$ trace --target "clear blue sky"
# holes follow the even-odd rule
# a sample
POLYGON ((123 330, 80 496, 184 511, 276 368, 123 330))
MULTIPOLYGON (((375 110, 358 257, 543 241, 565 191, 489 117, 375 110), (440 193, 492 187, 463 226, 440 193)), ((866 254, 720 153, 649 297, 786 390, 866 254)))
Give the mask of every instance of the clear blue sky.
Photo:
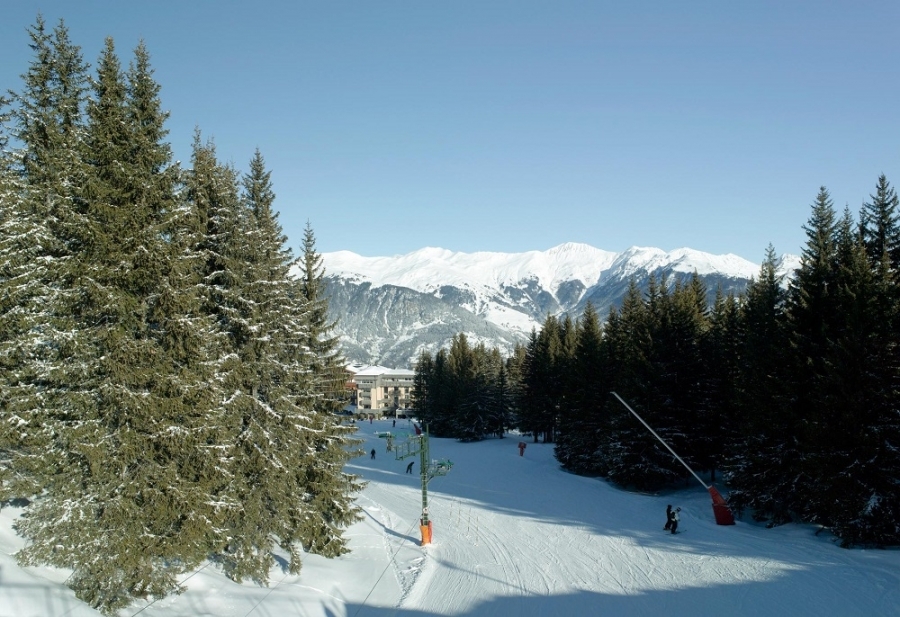
POLYGON ((187 162, 194 126, 215 140, 220 157, 243 169, 258 146, 273 174, 280 220, 296 252, 306 220, 311 222, 321 252, 348 249, 366 256, 402 254, 428 245, 464 252, 544 250, 569 240, 617 252, 634 245, 735 253, 759 263, 770 241, 778 252, 798 253, 806 240, 802 229, 820 184, 828 187, 839 211, 848 205, 855 215, 882 173, 899 184, 900 2, 805 2, 543 1, 393 1, 325 2, 248 0, 156 2, 22 0, 4 5, 0 22, 0 88, 17 90, 31 56, 26 31, 40 11, 52 26, 62 17, 87 60, 94 66, 106 35, 113 37, 124 65, 140 39, 146 41, 169 118, 170 141, 178 158, 187 162))

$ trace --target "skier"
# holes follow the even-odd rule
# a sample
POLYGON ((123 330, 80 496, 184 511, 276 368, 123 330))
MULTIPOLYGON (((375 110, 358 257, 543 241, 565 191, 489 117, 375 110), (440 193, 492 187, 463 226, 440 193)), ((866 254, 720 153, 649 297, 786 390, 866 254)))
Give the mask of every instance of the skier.
POLYGON ((413 461, 409 463, 406 469, 406 473, 409 474, 411 474, 414 463, 414 461, 413 461))
POLYGON ((371 454, 371 459, 373 459, 374 461, 376 454, 376 450, 373 448, 371 451, 370 456, 371 454))
POLYGON ((670 517, 671 525, 671 533, 673 534, 677 533, 677 529, 679 520, 679 513, 682 508, 678 507, 671 512, 671 519, 670 517))
POLYGON ((668 504, 666 510, 666 522, 664 528, 667 531, 671 529, 672 521, 672 504, 668 504))

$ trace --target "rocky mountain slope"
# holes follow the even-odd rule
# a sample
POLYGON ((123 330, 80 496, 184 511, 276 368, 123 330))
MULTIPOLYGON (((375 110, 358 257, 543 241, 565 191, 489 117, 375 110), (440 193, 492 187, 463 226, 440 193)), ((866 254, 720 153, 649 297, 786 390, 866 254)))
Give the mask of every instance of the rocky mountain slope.
MULTIPOLYGON (((665 274, 670 284, 697 271, 713 298, 718 287, 738 294, 759 271, 760 266, 734 255, 713 255, 685 248, 666 253, 660 249, 633 247, 619 254, 570 242, 547 250, 522 253, 463 253, 428 247, 405 255, 386 257, 364 257, 348 251, 323 254, 332 317, 338 320, 338 331, 348 360, 406 368, 411 368, 422 350, 433 352, 448 344, 453 335, 463 331, 472 343, 481 342, 508 352, 516 342, 524 342, 533 327, 538 329, 548 314, 580 314, 587 300, 592 302, 604 320, 610 307, 620 303, 632 278, 645 290, 651 274, 659 280, 665 274)), ((782 258, 781 272, 789 273, 800 263, 798 257, 787 255, 782 258)))

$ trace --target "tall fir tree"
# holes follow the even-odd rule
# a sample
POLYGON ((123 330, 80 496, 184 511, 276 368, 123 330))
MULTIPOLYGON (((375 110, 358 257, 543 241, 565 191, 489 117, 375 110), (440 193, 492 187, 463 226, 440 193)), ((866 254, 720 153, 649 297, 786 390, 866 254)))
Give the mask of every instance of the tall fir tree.
POLYGON ((72 44, 66 24, 62 20, 49 32, 42 16, 38 15, 36 22, 28 31, 34 56, 26 73, 22 75, 24 89, 14 95, 15 109, 14 114, 17 126, 16 136, 24 146, 23 167, 30 184, 41 186, 45 191, 49 207, 60 208, 69 204, 55 203, 55 197, 64 195, 65 181, 77 178, 80 149, 84 129, 83 106, 88 92, 88 65, 84 62, 80 47, 72 44))
POLYGON ((562 393, 564 386, 561 368, 562 349, 560 321, 554 316, 548 314, 539 333, 533 332, 526 349, 526 353, 520 393, 521 399, 519 405, 519 429, 532 435, 535 442, 541 439, 546 443, 554 442, 561 404, 562 393))
POLYGON ((423 350, 419 355, 414 368, 413 386, 411 392, 411 404, 416 417, 427 424, 430 420, 429 414, 433 407, 434 387, 434 375, 435 371, 434 360, 431 354, 423 350))
POLYGON ((509 405, 508 409, 509 413, 505 425, 508 429, 519 425, 519 405, 522 399, 521 393, 526 354, 526 347, 520 343, 516 343, 513 348, 511 355, 506 360, 505 365, 509 383, 509 405))
POLYGON ((753 509, 758 517, 780 522, 788 518, 788 488, 791 475, 790 469, 798 457, 798 426, 789 403, 790 397, 782 376, 787 373, 787 332, 784 315, 786 294, 777 271, 777 256, 771 244, 767 249, 758 278, 751 279, 740 307, 740 329, 739 352, 741 366, 736 385, 737 421, 738 435, 726 463, 726 477, 730 487, 729 502, 735 510, 753 509))
POLYGON ((890 184, 884 174, 878 177, 875 194, 870 196, 871 202, 864 202, 860 215, 860 224, 868 258, 873 267, 878 267, 884 255, 888 257, 892 270, 897 271, 900 267, 900 201, 895 190, 890 184))
POLYGON ((255 156, 242 199, 236 171, 217 162, 214 148, 195 137, 193 164, 182 191, 180 170, 172 163, 159 96, 143 42, 125 73, 108 38, 87 98, 87 69, 63 22, 49 33, 41 17, 29 32, 35 55, 12 107, 12 133, 22 150, 8 154, 4 132, 0 137, 0 333, 0 498, 33 498, 18 527, 28 543, 18 555, 21 562, 71 568, 69 584, 83 600, 111 615, 137 598, 160 597, 179 590, 178 577, 211 556, 234 578, 266 579, 275 542, 291 554, 290 570, 299 571, 301 550, 331 556, 347 551, 342 529, 359 518, 353 497, 362 484, 343 470, 356 442, 330 412, 334 395, 325 366, 339 356, 310 345, 312 307, 323 307, 301 295, 289 272, 293 263, 271 205, 272 194, 261 156, 255 156))
POLYGON ((83 132, 82 108, 88 71, 77 46, 72 45, 63 21, 50 33, 41 15, 28 32, 34 56, 23 76, 22 90, 12 94, 12 106, 8 114, 11 133, 21 148, 4 156, 5 185, 0 253, 0 296, 0 355, 4 362, 2 405, 4 428, 3 461, 3 497, 28 497, 48 487, 54 463, 47 459, 54 433, 47 429, 46 416, 67 414, 67 385, 56 370, 47 370, 71 355, 80 342, 67 306, 73 296, 72 253, 77 249, 71 232, 82 225, 76 191, 83 181, 82 165, 79 157, 83 132))
POLYGON ((592 303, 588 301, 577 323, 576 344, 569 371, 569 402, 560 412, 560 427, 555 449, 556 457, 565 468, 581 473, 598 474, 605 472, 602 457, 598 455, 604 438, 609 430, 606 406, 609 384, 604 354, 601 324, 592 303))
MULTIPOLYGON (((655 319, 634 280, 631 280, 619 313, 612 311, 607 321, 604 339, 616 366, 613 373, 612 390, 621 396, 643 416, 653 408, 653 339, 655 319)), ((602 464, 611 480, 621 485, 651 488, 673 481, 677 476, 660 472, 656 465, 648 465, 643 453, 656 447, 654 438, 617 402, 611 409, 609 433, 602 444, 602 464)), ((659 294, 655 279, 651 276, 648 297, 658 302, 659 294)))
MULTIPOLYGON (((308 221, 304 231, 299 267, 298 287, 300 296, 305 300, 307 313, 307 345, 312 353, 311 357, 317 364, 311 368, 321 383, 320 387, 325 408, 337 411, 347 403, 345 363, 340 347, 339 339, 334 333, 336 323, 330 319, 328 308, 329 304, 326 286, 323 259, 316 249, 316 237, 308 221)), ((255 160, 251 164, 251 178, 253 177, 255 160)))
POLYGON ((22 436, 22 420, 31 415, 22 405, 22 400, 31 398, 36 380, 30 369, 27 357, 29 345, 24 340, 34 324, 41 308, 43 296, 39 271, 33 267, 41 252, 40 248, 45 242, 39 234, 47 231, 27 203, 26 186, 18 172, 21 167, 17 159, 22 155, 7 150, 9 113, 6 108, 8 100, 0 96, 0 502, 18 496, 35 494, 40 489, 23 475, 15 459, 29 454, 22 436))
POLYGON ((810 486, 804 475, 804 470, 811 461, 807 456, 808 439, 828 415, 828 384, 822 383, 829 361, 831 342, 835 339, 842 319, 838 300, 836 274, 838 269, 837 218, 829 193, 825 187, 821 187, 812 206, 810 217, 806 226, 807 243, 801 255, 801 264, 789 288, 786 313, 790 335, 790 365, 785 377, 790 380, 792 404, 791 414, 797 418, 800 427, 798 457, 789 467, 784 480, 798 488, 783 494, 790 512, 803 512, 812 496, 808 492, 810 486))
POLYGON ((235 172, 218 163, 212 144, 202 144, 196 139, 189 195, 201 212, 207 233, 202 245, 207 257, 203 275, 208 284, 208 306, 229 341, 224 358, 232 358, 224 376, 230 395, 224 403, 228 424, 235 432, 228 469, 229 481, 222 494, 226 507, 222 544, 215 553, 232 579, 266 581, 273 562, 272 550, 276 544, 290 555, 289 571, 300 572, 302 550, 331 557, 348 551, 342 529, 360 517, 351 499, 362 486, 355 476, 343 472, 344 463, 353 455, 350 427, 342 426, 324 403, 323 381, 310 368, 319 366, 309 345, 309 306, 289 274, 293 259, 270 202, 273 198, 260 154, 255 154, 241 197, 235 172))
POLYGON ((512 414, 513 386, 507 361, 502 358, 499 350, 495 348, 491 352, 490 362, 494 370, 495 379, 493 405, 491 410, 489 431, 502 439, 510 423, 512 414))
POLYGON ((739 301, 733 294, 724 295, 719 287, 710 315, 709 328, 703 342, 703 355, 708 377, 708 398, 702 411, 706 416, 706 425, 716 458, 708 462, 711 473, 711 482, 715 481, 715 471, 722 467, 734 447, 740 442, 738 422, 738 393, 737 386, 743 364, 740 346, 741 327, 739 301))

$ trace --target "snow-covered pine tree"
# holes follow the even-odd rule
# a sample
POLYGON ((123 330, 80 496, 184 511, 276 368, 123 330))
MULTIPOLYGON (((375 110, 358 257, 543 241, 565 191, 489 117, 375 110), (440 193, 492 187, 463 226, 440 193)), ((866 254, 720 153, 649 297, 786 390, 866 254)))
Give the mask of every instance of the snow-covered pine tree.
POLYGON ((185 257, 175 193, 177 174, 171 167, 168 145, 161 142, 163 120, 144 49, 139 47, 127 84, 110 38, 99 61, 83 147, 84 179, 79 195, 84 210, 72 257, 74 297, 64 306, 73 317, 79 346, 54 368, 68 387, 64 413, 46 417, 47 428, 55 434, 51 450, 58 459, 51 488, 28 508, 18 529, 31 541, 19 555, 25 563, 46 563, 74 570, 68 582, 80 598, 110 615, 138 597, 160 597, 179 589, 177 576, 199 564, 208 554, 217 509, 210 497, 220 482, 218 451, 213 445, 220 432, 216 391, 209 366, 210 322, 199 315, 199 301, 190 261, 185 257))
POLYGON ((78 249, 72 232, 83 223, 76 191, 84 179, 80 157, 83 129, 82 108, 88 71, 77 46, 72 45, 63 21, 50 33, 41 15, 28 32, 34 57, 23 77, 22 91, 13 94, 10 131, 22 148, 3 158, 4 167, 11 166, 15 177, 8 179, 3 206, 3 236, 0 242, 0 286, 2 299, 0 322, 0 356, 4 365, 2 389, 3 454, 3 498, 33 496, 51 484, 50 477, 61 462, 53 457, 62 453, 52 445, 54 433, 46 424, 47 417, 63 418, 72 413, 72 389, 55 367, 75 354, 80 341, 67 308, 72 296, 72 252, 78 249))
MULTIPOLYGON (((334 333, 336 323, 329 317, 327 292, 323 259, 316 249, 316 239, 311 224, 307 222, 302 243, 302 253, 298 261, 299 273, 297 280, 298 294, 306 301, 307 315, 307 344, 312 353, 311 357, 315 364, 310 368, 321 382, 320 388, 323 398, 323 409, 340 410, 347 402, 345 359, 342 354, 338 337, 334 333)), ((256 159, 251 164, 251 172, 245 181, 246 193, 251 196, 251 187, 259 183, 254 166, 256 159)), ((268 183, 268 175, 263 179, 268 183)))
POLYGON ((349 428, 340 426, 331 412, 315 408, 323 399, 317 377, 309 368, 315 365, 308 344, 307 308, 305 300, 296 294, 289 273, 293 260, 271 204, 273 196, 260 154, 256 153, 241 197, 237 177, 233 170, 218 163, 212 144, 202 144, 196 137, 187 194, 205 222, 206 236, 200 245, 206 256, 203 278, 208 290, 207 309, 229 340, 223 352, 227 367, 222 376, 229 395, 223 404, 229 429, 235 433, 229 452, 228 482, 220 497, 227 507, 215 556, 231 579, 266 581, 274 561, 272 550, 277 543, 290 554, 290 571, 300 572, 302 550, 333 556, 347 551, 340 529, 359 517, 351 499, 360 486, 354 477, 343 473, 343 465, 350 456, 349 428))
POLYGON ((268 309, 263 315, 263 325, 276 326, 273 336, 281 344, 274 359, 284 376, 269 387, 265 401, 269 408, 288 417, 291 413, 304 422, 303 430, 287 433, 284 444, 294 441, 287 461, 290 484, 283 503, 268 502, 270 532, 292 556, 291 567, 296 572, 301 568, 298 548, 327 557, 335 557, 348 551, 342 530, 361 518, 353 499, 362 486, 357 476, 344 472, 346 461, 362 453, 355 449, 359 441, 352 436, 356 429, 341 423, 334 412, 346 402, 346 376, 343 359, 337 339, 331 333, 336 323, 329 321, 321 256, 317 255, 312 227, 307 223, 304 237, 299 280, 293 279, 289 273, 294 264, 273 205, 275 195, 262 157, 257 150, 250 164, 250 171, 244 178, 244 205, 252 212, 253 230, 258 233, 256 263, 269 278, 268 289, 256 296, 268 309), (272 291, 278 289, 278 298, 272 298, 272 291))
POLYGON ((27 425, 28 410, 22 406, 23 398, 29 398, 35 381, 23 356, 28 353, 23 340, 30 329, 40 308, 35 299, 42 297, 39 273, 34 267, 41 243, 39 232, 46 233, 46 229, 26 205, 26 186, 18 172, 17 156, 7 150, 8 139, 7 126, 10 117, 7 111, 8 100, 0 96, 0 502, 15 497, 36 494, 40 489, 14 464, 17 458, 28 454, 22 428, 27 425))
POLYGON ((321 255, 317 253, 313 228, 307 223, 304 233, 303 253, 299 261, 300 277, 296 280, 289 275, 295 264, 291 259, 291 252, 282 245, 285 241, 273 204, 274 198, 270 177, 258 150, 250 162, 250 171, 244 178, 244 203, 249 209, 261 238, 258 247, 270 247, 266 259, 271 260, 276 246, 282 250, 282 259, 271 272, 282 286, 286 281, 288 298, 282 308, 275 301, 269 304, 269 320, 277 320, 287 316, 280 361, 296 374, 312 379, 309 384, 300 378, 288 383, 294 386, 290 393, 298 403, 311 406, 310 425, 304 435, 306 447, 299 480, 303 485, 301 522, 280 535, 285 549, 290 542, 307 550, 330 558, 348 552, 342 530, 360 518, 360 512, 352 500, 363 486, 357 475, 345 473, 344 466, 349 459, 362 454, 356 447, 361 442, 353 436, 356 428, 342 424, 334 413, 347 402, 345 363, 337 337, 332 334, 336 324, 330 320, 321 255))

